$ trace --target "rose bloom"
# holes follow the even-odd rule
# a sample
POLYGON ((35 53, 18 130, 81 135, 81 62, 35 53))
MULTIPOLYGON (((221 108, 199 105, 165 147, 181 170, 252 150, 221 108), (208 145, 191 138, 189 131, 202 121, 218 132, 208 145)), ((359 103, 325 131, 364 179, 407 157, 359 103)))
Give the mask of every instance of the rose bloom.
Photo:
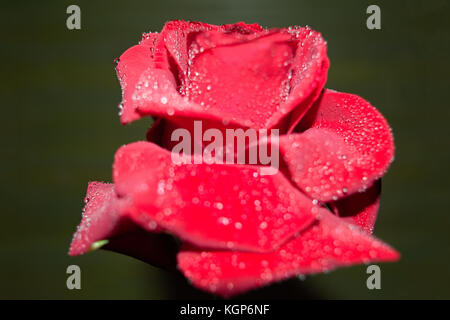
POLYGON ((398 260, 399 255, 394 249, 371 235, 378 211, 381 187, 380 181, 394 157, 394 144, 390 127, 381 114, 365 100, 355 95, 324 89, 329 65, 326 43, 319 33, 309 28, 265 29, 256 24, 241 23, 219 26, 197 22, 171 21, 166 24, 160 33, 145 33, 140 43, 127 50, 117 62, 116 70, 122 87, 121 120, 124 125, 147 115, 157 119, 146 135, 148 139, 121 147, 116 153, 113 168, 113 184, 94 182, 89 183, 81 222, 73 238, 69 255, 79 255, 100 247, 129 255, 157 266, 180 271, 197 288, 226 297, 292 277, 329 271, 338 267, 364 263, 398 260), (280 134, 276 147, 280 158, 280 168, 273 175, 260 175, 262 164, 194 163, 175 163, 171 160, 172 132, 180 127, 192 132, 194 121, 200 120, 204 128, 215 128, 224 133, 227 128, 278 129, 280 134))

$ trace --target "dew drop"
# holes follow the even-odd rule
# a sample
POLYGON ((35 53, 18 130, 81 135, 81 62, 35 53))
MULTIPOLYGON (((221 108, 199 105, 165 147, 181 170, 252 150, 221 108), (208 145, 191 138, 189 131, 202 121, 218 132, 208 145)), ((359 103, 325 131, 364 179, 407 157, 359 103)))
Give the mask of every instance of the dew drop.
POLYGON ((218 220, 220 224, 227 225, 231 222, 230 221, 228 218, 224 217, 220 217, 218 220))

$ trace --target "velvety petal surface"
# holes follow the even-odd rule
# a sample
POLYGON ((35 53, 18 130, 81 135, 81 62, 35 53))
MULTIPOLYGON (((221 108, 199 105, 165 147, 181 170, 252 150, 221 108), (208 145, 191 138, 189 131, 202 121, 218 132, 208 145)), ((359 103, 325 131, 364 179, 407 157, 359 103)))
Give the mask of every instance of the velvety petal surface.
POLYGON ((295 54, 296 44, 289 34, 276 32, 258 37, 251 35, 245 37, 252 39, 246 41, 231 35, 219 32, 199 33, 191 45, 195 47, 190 70, 190 81, 186 95, 192 101, 203 106, 206 113, 210 110, 230 115, 233 122, 240 123, 248 127, 265 127, 268 120, 286 99, 289 93, 289 75, 292 61, 295 54))
POLYGON ((91 246, 98 241, 108 239, 124 232, 134 229, 133 224, 125 218, 121 209, 121 204, 116 197, 114 190, 114 185, 100 182, 90 182, 88 186, 87 193, 84 201, 85 206, 82 212, 82 220, 73 238, 69 252, 70 255, 78 255, 83 254, 91 250, 91 246))
POLYGON ((288 174, 301 190, 313 198, 325 201, 335 200, 356 192, 363 192, 385 173, 393 158, 394 154, 393 138, 389 125, 380 113, 365 100, 355 95, 325 90, 321 96, 299 125, 299 129, 304 132, 291 134, 280 138, 280 153, 288 169, 288 174))
POLYGON ((229 251, 213 251, 187 246, 181 250, 178 256, 178 267, 195 287, 226 297, 292 277, 321 272, 325 272, 339 267, 362 263, 386 261, 393 261, 399 259, 399 254, 393 249, 379 240, 363 232, 358 228, 341 220, 322 208, 320 221, 313 225, 294 239, 288 242, 274 252, 268 253, 256 253, 229 251))
POLYGON ((307 197, 300 192, 279 172, 274 175, 260 176, 260 167, 243 165, 211 164, 174 164, 171 158, 171 153, 149 142, 138 142, 123 147, 117 152, 114 165, 114 179, 118 195, 131 202, 125 210, 139 225, 151 231, 158 227, 198 246, 216 248, 228 248, 260 252, 273 250, 284 243, 290 237, 309 226, 314 221, 318 207, 307 197))

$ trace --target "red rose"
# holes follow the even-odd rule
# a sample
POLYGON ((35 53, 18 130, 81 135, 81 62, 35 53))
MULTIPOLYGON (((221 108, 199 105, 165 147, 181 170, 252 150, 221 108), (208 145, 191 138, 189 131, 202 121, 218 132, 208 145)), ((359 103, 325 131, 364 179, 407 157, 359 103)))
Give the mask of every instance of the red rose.
MULTIPOLYGON (((83 254, 108 240, 104 248, 131 255, 155 265, 170 268, 176 266, 196 287, 224 296, 232 295, 290 277, 327 271, 337 267, 374 261, 394 261, 400 256, 397 252, 371 235, 377 214, 380 194, 380 180, 393 159, 394 145, 389 125, 380 113, 366 101, 355 95, 324 89, 329 65, 325 43, 320 34, 309 28, 268 29, 242 23, 220 26, 180 21, 167 22, 161 32, 145 34, 139 44, 127 50, 119 59, 117 69, 123 95, 120 114, 122 123, 128 123, 147 115, 158 119, 147 134, 148 141, 123 146, 116 153, 113 169, 113 184, 94 182, 89 184, 83 216, 70 248, 70 255, 83 254), (218 133, 225 133, 227 129, 278 129, 280 136, 277 142, 259 139, 256 144, 274 147, 280 156, 279 170, 270 175, 261 175, 262 163, 173 163, 173 131, 182 128, 195 135, 195 121, 201 121, 204 128, 216 128, 218 133), (178 237, 182 243, 179 248, 168 234, 178 237)), ((206 148, 203 140, 192 156, 200 159, 206 148)))

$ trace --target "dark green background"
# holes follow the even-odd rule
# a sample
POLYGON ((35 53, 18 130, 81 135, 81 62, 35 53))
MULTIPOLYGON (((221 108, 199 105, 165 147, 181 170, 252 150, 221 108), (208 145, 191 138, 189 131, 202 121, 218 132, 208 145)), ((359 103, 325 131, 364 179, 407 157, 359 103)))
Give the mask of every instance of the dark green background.
POLYGON ((249 294, 243 297, 381 298, 450 298, 449 255, 449 114, 448 97, 450 15, 448 1, 334 1, 266 0, 126 1, 3 1, 1 5, 1 63, 2 197, 0 243, 0 298, 142 298, 199 297, 204 295, 192 289, 181 279, 128 257, 109 252, 102 251, 75 258, 68 257, 67 253, 72 234, 79 222, 82 203, 88 180, 110 181, 113 154, 120 145, 144 138, 149 119, 124 127, 120 125, 116 111, 121 95, 112 60, 139 40, 142 32, 159 31, 166 20, 181 18, 220 24, 241 21, 256 22, 268 27, 283 27, 291 25, 309 25, 321 32, 328 43, 328 52, 331 62, 327 87, 360 95, 374 104, 385 116, 393 127, 397 146, 396 159, 384 180, 381 211, 375 233, 403 253, 400 263, 382 265, 382 290, 369 291, 366 287, 365 265, 341 269, 328 274, 311 276, 304 281, 296 279, 249 294), (77 263, 82 269, 82 291, 66 290, 66 266, 77 263), (78 3, 82 12, 82 30, 72 31, 66 29, 66 6, 78 3), (368 4, 379 4, 382 12, 382 30, 369 31, 365 26, 368 4))

